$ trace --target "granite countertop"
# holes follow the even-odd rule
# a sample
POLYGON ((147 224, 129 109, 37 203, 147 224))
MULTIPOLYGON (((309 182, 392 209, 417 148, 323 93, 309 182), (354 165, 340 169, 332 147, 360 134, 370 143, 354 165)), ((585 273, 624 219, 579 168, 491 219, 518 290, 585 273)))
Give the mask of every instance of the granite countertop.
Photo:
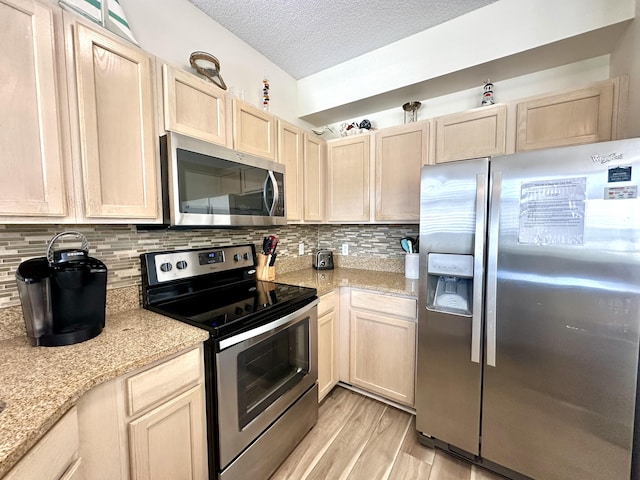
POLYGON ((6 408, 0 414, 0 477, 7 473, 14 464, 75 404, 82 395, 99 384, 201 343, 209 337, 208 332, 140 308, 133 308, 112 314, 107 313, 105 330, 95 338, 73 345, 61 347, 32 347, 25 334, 0 339, 0 401, 6 402, 6 408))
MULTIPOLYGON (((78 344, 62 347, 32 347, 26 336, 19 307, 0 310, 0 401, 7 405, 0 414, 0 477, 7 473, 20 459, 78 400, 82 395, 97 385, 194 346, 208 339, 208 332, 137 307, 138 297, 137 288, 108 291, 106 327, 96 338, 78 344)), ((408 279, 401 273, 338 267, 333 270, 317 270, 309 267, 278 275, 275 281, 316 288, 321 296, 341 286, 366 289, 386 293, 417 297, 417 280, 408 279)))
POLYGON ((417 297, 418 291, 418 280, 408 279, 401 273, 338 267, 332 270, 317 270, 312 267, 277 275, 275 281, 281 283, 286 283, 316 288, 319 296, 326 294, 338 287, 348 287, 364 289, 387 293, 417 297))

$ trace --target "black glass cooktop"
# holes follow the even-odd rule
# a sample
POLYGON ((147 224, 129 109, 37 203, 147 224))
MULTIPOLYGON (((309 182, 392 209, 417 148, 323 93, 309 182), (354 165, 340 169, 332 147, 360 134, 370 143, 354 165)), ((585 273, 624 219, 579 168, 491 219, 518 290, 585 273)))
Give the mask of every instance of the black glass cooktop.
POLYGON ((309 303, 316 295, 316 289, 272 282, 256 280, 249 280, 244 282, 191 294, 185 297, 156 304, 152 309, 158 312, 209 330, 213 336, 218 338, 232 333, 238 333, 258 323, 265 321, 265 317, 274 315, 296 306, 298 309, 301 303, 309 303))

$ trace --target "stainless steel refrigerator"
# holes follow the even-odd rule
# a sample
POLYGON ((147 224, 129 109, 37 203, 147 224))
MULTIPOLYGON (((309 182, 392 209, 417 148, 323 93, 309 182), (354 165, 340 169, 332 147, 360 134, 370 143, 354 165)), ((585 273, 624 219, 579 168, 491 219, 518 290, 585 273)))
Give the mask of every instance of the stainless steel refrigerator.
POLYGON ((637 478, 636 459, 633 453, 637 391, 640 318, 640 139, 635 139, 456 162, 423 168, 421 181, 419 313, 416 403, 418 437, 424 443, 439 446, 515 478, 572 480, 637 478))

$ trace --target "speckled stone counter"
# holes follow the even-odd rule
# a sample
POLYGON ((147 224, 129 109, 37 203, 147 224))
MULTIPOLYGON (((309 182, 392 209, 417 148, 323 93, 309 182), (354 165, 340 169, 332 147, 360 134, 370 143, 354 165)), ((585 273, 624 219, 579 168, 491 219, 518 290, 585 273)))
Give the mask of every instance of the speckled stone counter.
POLYGON ((418 280, 406 279, 403 273, 387 272, 338 267, 333 270, 316 270, 312 267, 277 275, 275 281, 284 283, 317 288, 319 296, 329 292, 339 286, 366 289, 386 293, 417 297, 418 291, 418 280))
MULTIPOLYGON (((137 307, 139 290, 135 287, 107 291, 107 312, 106 327, 98 337, 79 344, 62 347, 31 347, 26 336, 20 307, 0 309, 0 401, 6 402, 6 408, 0 414, 0 478, 88 391, 99 384, 206 341, 208 332, 137 307)), ((417 297, 417 280, 406 279, 403 273, 387 272, 339 267, 333 270, 317 270, 310 267, 276 275, 276 282, 315 287, 320 296, 341 286, 366 289, 386 293, 417 297)))
POLYGON ((0 478, 88 391, 99 384, 168 356, 199 344, 208 338, 208 332, 139 308, 122 309, 123 302, 120 307, 108 310, 105 330, 95 338, 78 344, 62 347, 31 347, 22 327, 21 335, 0 339, 0 400, 6 402, 6 408, 0 414, 0 478))

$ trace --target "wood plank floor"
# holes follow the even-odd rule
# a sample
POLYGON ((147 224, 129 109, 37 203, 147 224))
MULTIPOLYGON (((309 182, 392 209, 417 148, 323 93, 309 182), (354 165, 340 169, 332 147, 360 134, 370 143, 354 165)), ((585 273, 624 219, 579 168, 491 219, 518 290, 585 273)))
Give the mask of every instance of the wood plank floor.
POLYGON ((423 446, 417 442, 414 417, 405 412, 343 388, 337 387, 322 401, 318 422, 271 478, 271 480, 304 480, 308 479, 337 480, 505 480, 484 469, 471 465, 444 452, 423 446))

